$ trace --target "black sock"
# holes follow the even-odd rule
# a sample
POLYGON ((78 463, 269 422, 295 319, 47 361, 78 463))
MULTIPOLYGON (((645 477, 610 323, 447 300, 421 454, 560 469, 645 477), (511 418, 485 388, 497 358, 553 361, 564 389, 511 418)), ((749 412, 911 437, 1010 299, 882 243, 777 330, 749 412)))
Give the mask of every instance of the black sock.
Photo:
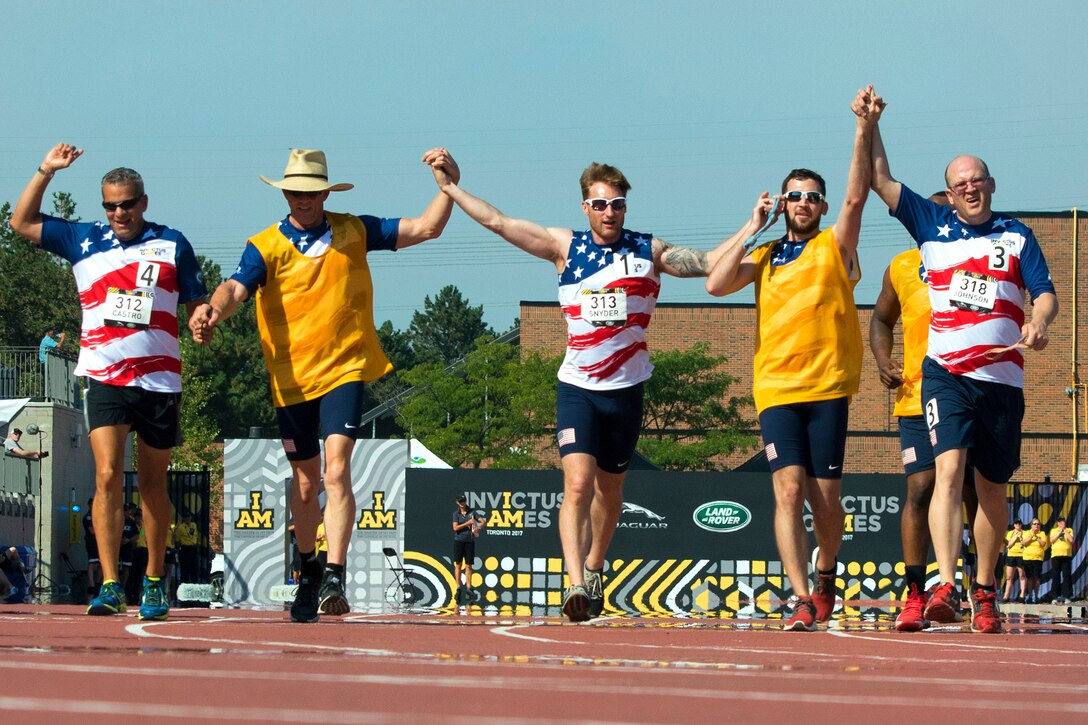
POLYGON ((342 581, 344 577, 345 564, 335 564, 331 563, 326 565, 326 570, 330 575, 334 576, 342 581))
POLYGON ((925 565, 909 565, 905 567, 905 574, 908 596, 913 586, 919 594, 925 591, 925 565))
POLYGON ((300 552, 301 568, 300 574, 312 577, 320 577, 322 573, 322 568, 319 560, 316 556, 316 552, 312 551, 307 553, 300 552))
POLYGON ((987 585, 982 585, 975 582, 974 585, 974 589, 989 592, 996 592, 995 584, 987 585))
POLYGON ((833 564, 832 568, 828 570, 817 570, 820 576, 834 577, 837 569, 837 563, 833 564))

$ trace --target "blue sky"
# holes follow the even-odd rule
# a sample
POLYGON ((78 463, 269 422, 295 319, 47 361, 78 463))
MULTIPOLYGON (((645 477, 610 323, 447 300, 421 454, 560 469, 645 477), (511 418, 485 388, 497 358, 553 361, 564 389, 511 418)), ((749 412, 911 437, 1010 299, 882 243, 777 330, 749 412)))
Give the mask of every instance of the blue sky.
MULTIPOLYGON (((419 156, 431 146, 448 146, 463 168, 462 186, 508 212, 552 226, 583 227, 577 176, 591 160, 617 164, 633 183, 626 225, 680 245, 709 250, 743 223, 760 191, 776 188, 789 168, 806 165, 827 178, 832 218, 838 212, 854 131, 848 103, 868 81, 890 102, 882 124, 894 176, 925 194, 940 188, 945 163, 960 152, 983 156, 997 182, 996 207, 1005 210, 1060 210, 1085 206, 1088 101, 1078 86, 1088 62, 1083 35, 1088 9, 1084 2, 817 2, 809 3, 641 2, 310 2, 187 0, 183 2, 46 2, 22 4, 5 15, 3 111, 0 122, 0 200, 14 202, 47 149, 61 139, 86 148, 85 156, 54 180, 50 189, 72 192, 84 219, 100 218, 98 179, 120 164, 138 169, 146 178, 151 219, 181 229, 201 253, 232 272, 246 238, 286 215, 281 193, 259 182, 257 174, 279 179, 291 146, 326 149, 333 180, 354 182, 355 190, 333 195, 327 209, 385 216, 416 216, 437 191, 419 156)), ((427 296, 452 283, 501 331, 516 318, 519 300, 555 300, 555 278, 551 265, 512 249, 456 211, 443 237, 403 252, 370 255, 376 293, 375 318, 404 330, 427 296)), ((863 218, 859 303, 874 302, 887 261, 910 242, 873 195, 863 218)), ((661 301, 712 302, 699 280, 664 279, 661 301)), ((751 301, 749 288, 728 301, 751 301)))

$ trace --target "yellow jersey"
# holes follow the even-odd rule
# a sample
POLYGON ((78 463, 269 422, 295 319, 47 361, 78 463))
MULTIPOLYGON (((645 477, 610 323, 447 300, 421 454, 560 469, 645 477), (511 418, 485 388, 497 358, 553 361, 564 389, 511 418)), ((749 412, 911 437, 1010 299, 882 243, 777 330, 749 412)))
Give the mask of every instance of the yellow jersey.
POLYGON ((903 381, 897 390, 894 415, 898 417, 917 416, 922 414, 921 395, 921 367, 927 351, 931 308, 928 286, 922 279, 922 265, 920 251, 915 248, 895 256, 889 267, 889 277, 900 304, 903 335, 903 381))
POLYGON ((257 318, 263 353, 269 372, 274 407, 285 407, 318 398, 340 385, 350 382, 373 382, 393 368, 381 349, 373 322, 373 286, 366 258, 366 228, 356 215, 325 213, 332 231, 332 240, 325 253, 317 257, 304 256, 275 224, 249 240, 261 254, 267 270, 266 283, 257 291, 257 318))
MULTIPOLYGON (((1058 556, 1071 557, 1073 553, 1073 542, 1075 535, 1072 529, 1066 526, 1062 535, 1050 544, 1052 558, 1058 556)), ((1057 535, 1059 530, 1055 527, 1049 532, 1048 539, 1057 535)))
POLYGON ((853 295, 861 274, 850 275, 844 263, 832 228, 827 228, 807 242, 797 258, 779 266, 772 265, 772 253, 782 245, 770 245, 754 250, 751 256, 757 267, 755 283, 757 318, 756 350, 753 365, 753 394, 758 412, 773 406, 834 399, 851 396, 857 392, 860 381, 862 354, 861 330, 853 295))

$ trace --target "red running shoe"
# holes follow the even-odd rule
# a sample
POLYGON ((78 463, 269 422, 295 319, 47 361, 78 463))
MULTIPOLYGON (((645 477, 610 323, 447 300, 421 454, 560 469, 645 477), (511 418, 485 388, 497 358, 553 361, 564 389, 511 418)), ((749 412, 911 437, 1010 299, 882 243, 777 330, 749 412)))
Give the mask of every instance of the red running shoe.
POLYGON ((815 617, 817 622, 825 623, 830 620, 835 607, 835 603, 837 592, 836 578, 834 574, 826 575, 817 572, 816 582, 813 590, 811 599, 815 607, 815 617))
POLYGON ((928 599, 926 593, 915 586, 911 586, 907 599, 895 622, 895 629, 900 632, 913 632, 920 631, 929 627, 929 621, 925 618, 924 613, 928 599))
POLYGON ((924 617, 931 622, 942 623, 957 623, 962 621, 960 596, 954 583, 941 583, 931 591, 929 600, 924 609, 924 617))
POLYGON ((812 597, 800 597, 794 596, 790 598, 788 606, 792 609, 793 615, 783 626, 784 631, 816 631, 816 610, 812 597))
POLYGON ((1001 633, 1003 629, 995 592, 984 590, 976 587, 971 596, 972 614, 971 630, 975 632, 986 633, 1001 633))

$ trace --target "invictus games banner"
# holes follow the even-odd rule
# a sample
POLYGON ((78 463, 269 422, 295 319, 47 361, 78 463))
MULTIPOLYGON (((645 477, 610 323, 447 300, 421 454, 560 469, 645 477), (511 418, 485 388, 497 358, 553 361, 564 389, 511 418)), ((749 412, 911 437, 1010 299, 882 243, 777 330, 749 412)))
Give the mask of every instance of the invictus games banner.
MULTIPOLYGON (((774 611, 789 590, 774 543, 772 486, 768 473, 678 473, 631 471, 624 484, 624 504, 606 564, 606 607, 630 612, 751 614, 774 611)), ((559 606, 566 583, 558 533, 558 510, 562 500, 562 473, 558 471, 485 470, 408 471, 404 509, 412 524, 405 529, 406 559, 426 606, 449 605, 453 594, 451 521, 457 495, 465 493, 470 509, 482 514, 487 523, 476 542, 473 583, 479 605, 501 612, 528 614, 559 606)), ((837 576, 841 594, 848 599, 899 599, 903 581, 899 524, 906 484, 900 475, 846 476, 841 500, 847 516, 837 576)), ((805 521, 811 532, 811 516, 806 507, 805 521)))
MULTIPOLYGON (((290 580, 289 492, 292 474, 279 440, 255 439, 234 439, 224 442, 224 602, 228 604, 281 604, 282 598, 272 596, 290 580)), ((355 607, 382 603, 394 579, 383 551, 387 546, 401 552, 405 522, 403 503, 406 468, 418 466, 449 467, 416 440, 357 440, 350 466, 356 503, 355 525, 348 554, 346 572, 346 594, 355 607)), ((318 499, 324 504, 324 493, 318 499)))

